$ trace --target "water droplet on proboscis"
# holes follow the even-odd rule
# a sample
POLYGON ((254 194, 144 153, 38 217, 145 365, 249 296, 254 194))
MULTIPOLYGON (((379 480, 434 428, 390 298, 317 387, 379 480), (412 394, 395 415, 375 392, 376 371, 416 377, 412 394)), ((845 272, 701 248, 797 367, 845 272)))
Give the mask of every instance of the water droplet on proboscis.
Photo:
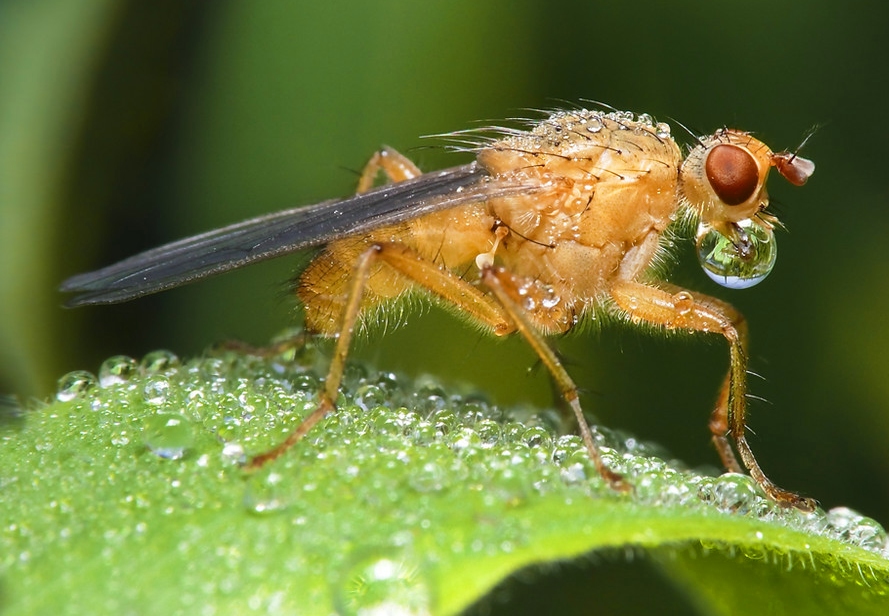
POLYGON ((704 272, 716 283, 731 289, 743 289, 751 287, 764 280, 773 269, 777 256, 775 236, 772 229, 752 219, 737 222, 738 239, 734 240, 724 235, 716 229, 705 223, 700 223, 696 237, 697 256, 704 272))

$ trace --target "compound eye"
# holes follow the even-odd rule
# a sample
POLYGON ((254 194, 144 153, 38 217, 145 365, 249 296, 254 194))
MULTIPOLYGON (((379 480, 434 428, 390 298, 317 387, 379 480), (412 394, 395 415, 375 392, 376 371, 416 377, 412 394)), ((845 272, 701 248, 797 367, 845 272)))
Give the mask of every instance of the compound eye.
POLYGON ((753 157, 746 149, 730 144, 721 144, 714 147, 708 155, 705 165, 706 174, 711 186, 718 197, 727 205, 738 205, 747 201, 752 197, 759 183, 759 169, 753 157))

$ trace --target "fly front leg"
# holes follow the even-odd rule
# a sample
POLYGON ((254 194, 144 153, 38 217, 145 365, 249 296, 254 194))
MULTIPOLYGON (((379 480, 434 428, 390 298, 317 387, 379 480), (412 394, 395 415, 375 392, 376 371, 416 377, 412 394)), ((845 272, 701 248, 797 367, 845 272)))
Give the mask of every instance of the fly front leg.
POLYGON ((746 438, 746 397, 747 389, 746 326, 741 315, 727 304, 717 299, 683 290, 670 291, 632 281, 618 281, 611 289, 611 298, 632 320, 661 326, 667 329, 681 329, 722 334, 730 345, 730 367, 710 423, 716 446, 728 470, 735 471, 738 465, 724 436, 726 429, 730 432, 741 459, 756 483, 774 500, 780 504, 794 507, 808 512, 815 508, 815 501, 780 488, 767 478, 755 458, 746 438))
POLYGON ((602 458, 586 420, 579 402, 578 388, 542 335, 529 321, 525 316, 525 311, 511 292, 517 288, 516 282, 511 274, 502 268, 489 266, 483 268, 481 272, 483 282, 494 294, 514 325, 531 346, 553 377, 563 397, 574 412, 582 438, 590 458, 602 478, 606 480, 611 488, 623 492, 631 491, 632 487, 622 475, 609 468, 602 458))

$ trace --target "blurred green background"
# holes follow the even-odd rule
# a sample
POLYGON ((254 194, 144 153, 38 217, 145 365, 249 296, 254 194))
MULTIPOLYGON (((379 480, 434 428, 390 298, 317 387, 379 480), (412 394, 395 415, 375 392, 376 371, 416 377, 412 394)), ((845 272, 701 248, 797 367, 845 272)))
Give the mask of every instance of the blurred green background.
MULTIPOLYGON (((769 402, 752 402, 753 445, 766 471, 780 485, 817 497, 825 507, 847 505, 889 524, 889 256, 889 185, 886 181, 889 4, 881 2, 751 1, 742 3, 459 0, 431 1, 210 3, 167 0, 147 3, 110 0, 0 2, 0 392, 45 399, 62 373, 75 369, 97 370, 103 357, 167 348, 185 356, 232 337, 260 344, 294 321, 295 303, 282 294, 299 258, 279 260, 125 305, 64 311, 56 287, 62 279, 167 241, 270 211, 348 194, 364 161, 384 142, 409 154, 426 171, 466 161, 419 136, 472 127, 586 98, 684 123, 702 134, 725 125, 754 131, 775 149, 794 148, 812 125, 822 125, 803 153, 818 164, 813 180, 799 190, 774 177, 770 189, 787 231, 779 234, 780 259, 769 280, 749 291, 728 291, 708 282, 687 249, 671 280, 731 301, 749 318, 752 335, 752 392, 769 402)), ((691 466, 717 465, 705 423, 728 356, 720 339, 670 339, 610 326, 556 341, 585 395, 584 403, 602 423, 657 442, 691 466)), ((551 405, 549 381, 521 340, 493 341, 432 308, 410 317, 403 328, 360 342, 356 355, 383 369, 468 384, 505 404, 551 405)))

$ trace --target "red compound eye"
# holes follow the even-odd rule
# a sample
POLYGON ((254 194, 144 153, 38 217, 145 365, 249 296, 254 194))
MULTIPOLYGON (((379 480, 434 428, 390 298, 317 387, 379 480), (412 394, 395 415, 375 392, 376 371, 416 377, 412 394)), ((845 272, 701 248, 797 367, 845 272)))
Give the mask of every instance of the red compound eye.
POLYGON ((738 205, 745 202, 752 197, 759 184, 759 169, 752 155, 746 150, 738 146, 727 144, 721 144, 714 147, 708 155, 705 165, 706 174, 711 186, 718 197, 728 205, 738 205))

